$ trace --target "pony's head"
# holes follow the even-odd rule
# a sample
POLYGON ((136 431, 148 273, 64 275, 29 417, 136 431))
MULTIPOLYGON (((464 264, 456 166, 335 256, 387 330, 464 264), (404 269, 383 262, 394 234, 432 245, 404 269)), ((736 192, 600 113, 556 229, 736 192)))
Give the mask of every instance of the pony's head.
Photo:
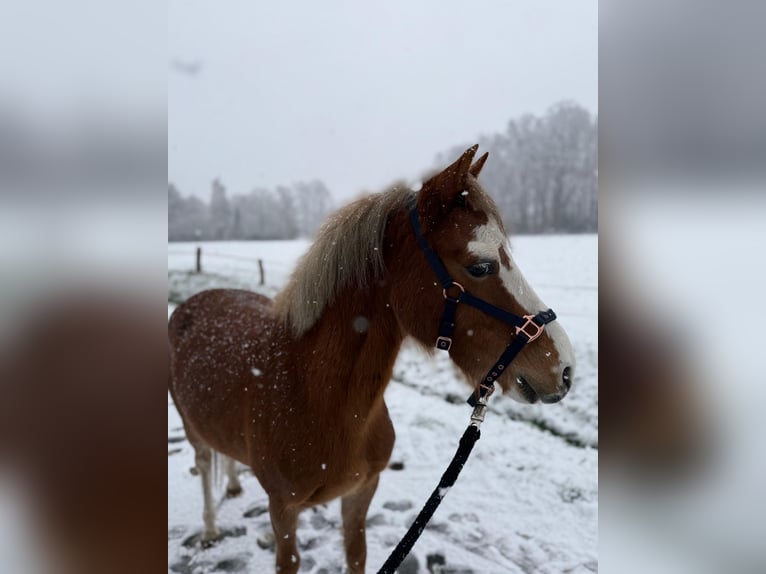
MULTIPOLYGON (((442 262, 452 279, 473 295, 497 307, 519 316, 533 315, 548 309, 528 284, 512 257, 506 232, 494 202, 484 191, 477 180, 488 153, 473 161, 478 146, 473 146, 452 164, 423 183, 416 204, 423 237, 442 262)), ((569 339, 557 320, 545 326, 542 336, 527 344, 498 380, 504 392, 523 402, 557 402, 565 396, 571 386, 575 360, 569 339)), ((404 330, 425 345, 432 347, 437 339, 445 304, 442 287, 419 247, 413 247, 412 253, 394 255, 389 264, 393 272, 392 305, 404 330)), ((514 327, 467 304, 458 304, 449 355, 471 382, 481 381, 514 338, 514 327)), ((402 227, 400 233, 413 234, 412 227, 402 227)), ((447 295, 458 296, 457 290, 447 295)), ((406 243, 415 246, 414 240, 406 243)))

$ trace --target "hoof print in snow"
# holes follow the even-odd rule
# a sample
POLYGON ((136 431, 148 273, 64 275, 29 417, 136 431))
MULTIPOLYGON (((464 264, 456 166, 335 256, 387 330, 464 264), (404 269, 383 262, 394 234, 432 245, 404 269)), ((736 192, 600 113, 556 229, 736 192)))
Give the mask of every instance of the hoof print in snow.
POLYGON ((168 452, 168 456, 170 456, 178 453, 182 451, 182 449, 180 448, 175 448, 173 449, 169 449, 168 452))
POLYGON ((313 537, 305 540, 298 539, 298 546, 301 551, 306 551, 311 550, 317 547, 320 543, 324 541, 324 538, 317 537, 313 537))
POLYGON ((332 568, 324 567, 319 569, 316 574, 342 574, 343 570, 341 567, 337 566, 330 567, 332 568))
POLYGON ((474 523, 479 523, 479 517, 474 513, 467 513, 461 514, 457 513, 449 514, 449 521, 459 523, 465 522, 474 523))
POLYGON ((182 556, 179 562, 169 565, 169 572, 177 574, 193 574, 194 571, 200 567, 197 565, 191 565, 192 557, 188 556, 182 556))
POLYGON ((445 397, 446 401, 452 404, 463 405, 465 402, 465 398, 452 393, 448 393, 445 397))
POLYGON ((399 501, 388 501, 383 504, 383 508, 394 511, 400 512, 404 511, 409 510, 413 507, 413 502, 406 500, 401 500, 399 501))
POLYGON ((401 538, 401 534, 390 533, 383 536, 383 545, 390 547, 395 547, 399 543, 401 538))
POLYGON ((312 527, 316 530, 328 529, 333 527, 333 525, 323 514, 315 513, 310 517, 309 522, 312 527))
POLYGON ((449 532, 449 524, 445 522, 430 522, 426 527, 427 530, 432 532, 445 533, 449 532))
POLYGON ((456 566, 447 566, 445 556, 439 553, 435 553, 427 555, 426 560, 426 567, 429 574, 474 574, 474 570, 466 567, 456 566))
POLYGON ((201 534, 202 533, 198 532, 186 538, 182 543, 183 546, 189 548, 193 548, 200 544, 201 538, 201 534))
POLYGON ((176 539, 181 538, 186 531, 186 527, 182 526, 176 526, 168 529, 168 540, 176 539))
POLYGON ((366 527, 368 528, 376 526, 380 526, 386 524, 386 520, 385 516, 381 513, 377 513, 367 517, 366 522, 366 527))
POLYGON ((241 572, 247 569, 248 561, 242 558, 235 557, 235 558, 226 559, 216 564, 213 570, 215 572, 241 572))
POLYGON ((221 529, 221 539, 230 537, 233 538, 244 536, 247 532, 247 528, 244 526, 234 526, 236 527, 224 528, 221 529))
POLYGON ((177 443, 185 441, 187 439, 183 436, 174 436, 172 437, 168 437, 168 444, 175 443, 177 443))
POLYGON ((267 531, 258 536, 256 540, 256 543, 261 549, 266 550, 275 551, 275 540, 274 536, 273 531, 267 531))
POLYGON ((404 469, 404 463, 402 462, 391 462, 388 468, 395 471, 400 471, 404 469))
POLYGON ((570 488, 565 488, 559 492, 562 501, 567 503, 571 503, 585 498, 582 491, 580 489, 573 487, 568 487, 570 488))
POLYGON ((403 561, 397 570, 397 574, 416 574, 420 571, 420 567, 419 563, 417 559, 414 555, 410 554, 403 561))
POLYGON ((316 562, 313 557, 309 556, 301 559, 300 571, 309 571, 313 570, 313 569, 316 564, 316 562))
POLYGON ((237 527, 221 528, 219 536, 215 539, 206 540, 202 540, 202 536, 201 532, 195 533, 182 542, 183 547, 192 548, 198 545, 204 548, 208 548, 226 538, 232 538, 244 536, 248 530, 243 526, 235 526, 237 527))
POLYGON ((260 516, 268 512, 268 507, 260 505, 256 505, 247 510, 242 515, 247 518, 252 518, 260 516))

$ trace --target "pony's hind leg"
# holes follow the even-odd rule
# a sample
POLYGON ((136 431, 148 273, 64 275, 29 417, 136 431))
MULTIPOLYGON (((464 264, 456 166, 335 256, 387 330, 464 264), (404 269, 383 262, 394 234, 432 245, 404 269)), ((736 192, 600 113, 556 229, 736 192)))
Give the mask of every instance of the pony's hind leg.
POLYGON ((298 507, 287 505, 271 497, 269 501, 269 512, 275 537, 276 551, 276 571, 280 574, 297 574, 300 564, 300 559, 297 546, 296 533, 299 511, 298 507))
POLYGON ((365 570, 366 556, 366 538, 365 525, 368 508, 378 485, 379 473, 372 477, 362 487, 350 494, 343 497, 341 506, 342 512, 345 550, 347 562, 350 574, 363 574, 365 570))
POLYGON ((216 509, 212 491, 213 487, 213 461, 214 451, 201 439, 192 426, 188 424, 182 413, 182 419, 187 439, 195 452, 195 466, 190 469, 192 473, 200 476, 203 493, 203 519, 204 527, 200 540, 202 547, 210 547, 221 535, 215 525, 216 509))
POLYGON ((236 462, 233 458, 227 457, 225 459, 225 470, 227 477, 227 481, 226 496, 229 498, 237 497, 241 494, 243 490, 237 474, 236 466, 236 462))
POLYGON ((203 513, 204 529, 201 538, 201 543, 203 547, 209 546, 221 536, 215 525, 215 516, 216 512, 212 492, 212 449, 202 444, 194 444, 195 452, 195 461, 198 472, 201 479, 203 494, 203 513))

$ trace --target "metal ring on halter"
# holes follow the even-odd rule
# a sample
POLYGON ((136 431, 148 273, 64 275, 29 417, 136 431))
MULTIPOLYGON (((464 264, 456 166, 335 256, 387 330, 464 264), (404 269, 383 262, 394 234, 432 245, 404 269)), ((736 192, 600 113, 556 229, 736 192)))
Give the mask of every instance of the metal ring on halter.
POLYGON ((534 320, 536 316, 530 315, 524 315, 523 317, 526 322, 522 325, 515 328, 515 334, 523 333, 529 338, 528 342, 531 342, 538 338, 544 331, 545 325, 539 325, 534 320), (527 328, 534 328, 534 332, 528 332, 527 328))
POLYGON ((465 289, 460 283, 452 281, 454 282, 448 287, 443 289, 443 295, 444 299, 460 300, 459 299, 460 295, 461 294, 465 292, 465 289), (460 290, 460 294, 459 293, 457 297, 453 299, 453 298, 448 297, 447 290, 447 289, 452 287, 456 287, 460 290))

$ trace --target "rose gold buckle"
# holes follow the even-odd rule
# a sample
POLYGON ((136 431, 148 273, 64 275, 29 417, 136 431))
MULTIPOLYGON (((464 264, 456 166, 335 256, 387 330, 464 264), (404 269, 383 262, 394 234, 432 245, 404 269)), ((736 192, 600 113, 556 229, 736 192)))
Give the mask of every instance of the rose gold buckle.
POLYGON ((450 337, 438 336, 436 343, 436 347, 439 349, 449 351, 451 347, 452 343, 452 339, 450 337))
MULTIPOLYGON (((485 393, 484 398, 487 399, 495 392, 495 387, 494 380, 488 384, 485 382, 481 382, 478 387, 485 389, 485 393)), ((477 390, 477 398, 481 398, 481 394, 480 390, 477 390)))
POLYGON ((533 321, 534 317, 533 315, 526 315, 522 317, 527 321, 521 326, 516 328, 515 334, 524 333, 527 337, 529 342, 531 342, 538 338, 542 333, 544 331, 545 325, 539 325, 533 321), (536 330, 532 335, 526 330, 528 326, 533 326, 536 330))
MULTIPOLYGON (((453 282, 451 286, 449 288, 454 287, 452 286, 459 288, 460 292, 456 298, 453 298, 456 300, 461 296, 459 295, 465 292, 465 288, 459 283, 455 282, 453 282)), ((448 299, 447 288, 443 288, 443 295, 444 299, 448 299)))
POLYGON ((490 383, 489 385, 482 381, 475 389, 472 396, 476 398, 475 399, 477 404, 483 404, 486 406, 487 401, 495 391, 495 386, 494 382, 490 383), (482 398, 481 390, 484 389, 485 393, 482 398))

